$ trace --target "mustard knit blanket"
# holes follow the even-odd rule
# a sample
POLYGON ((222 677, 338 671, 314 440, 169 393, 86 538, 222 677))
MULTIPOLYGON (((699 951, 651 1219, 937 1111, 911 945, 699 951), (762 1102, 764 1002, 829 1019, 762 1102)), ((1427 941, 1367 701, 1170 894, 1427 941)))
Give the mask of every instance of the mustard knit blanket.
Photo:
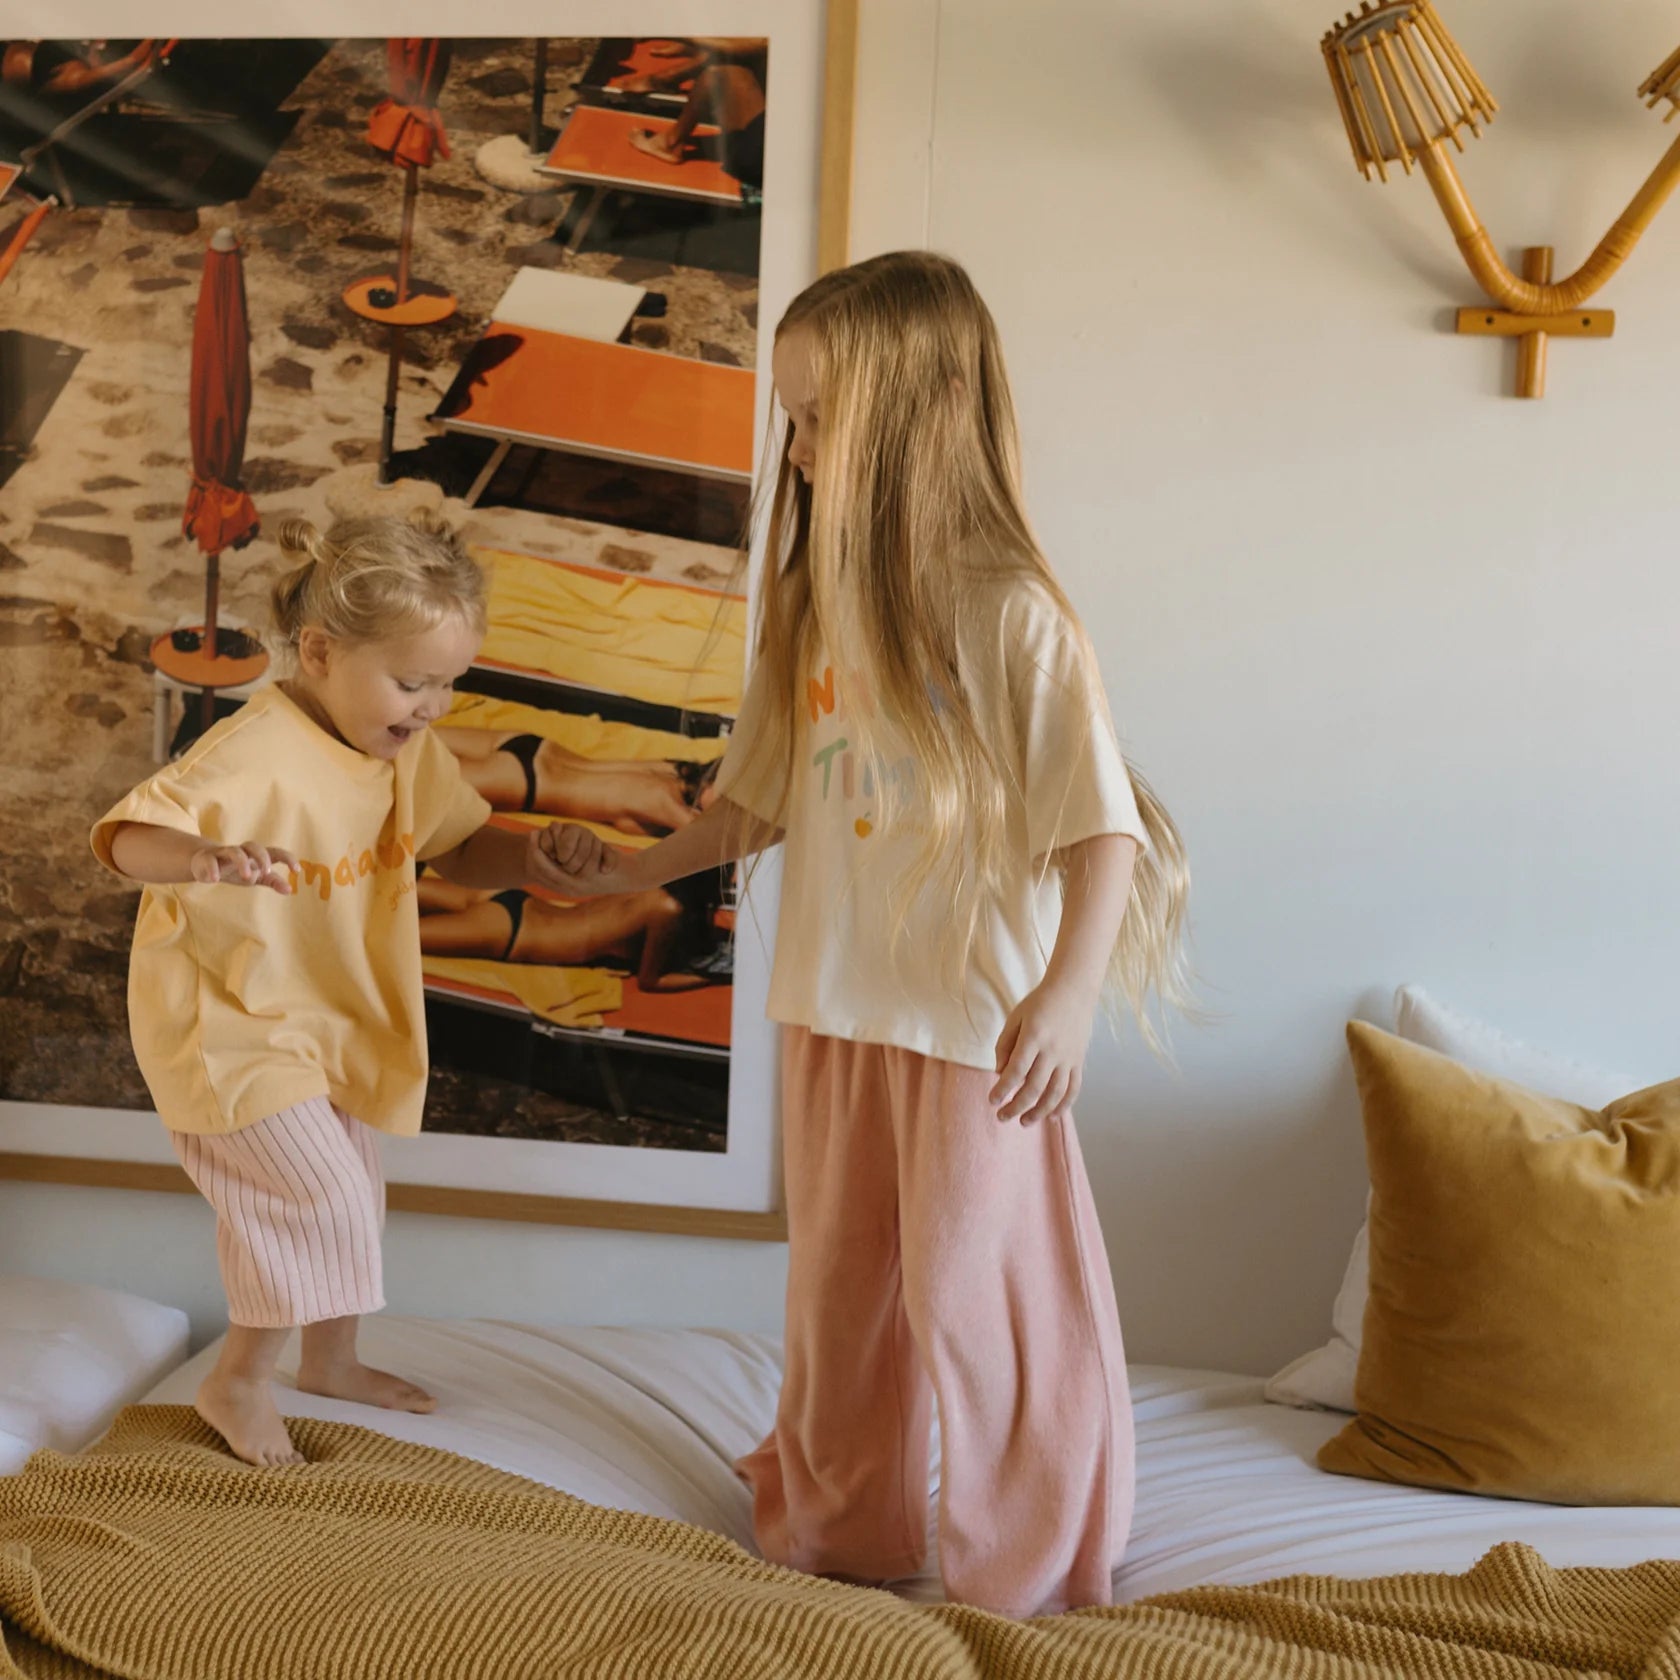
POLYGON ((82 1456, 40 1452, 20 1475, 0 1481, 0 1675, 53 1680, 109 1675, 162 1680, 386 1680, 566 1680, 582 1676, 635 1680, 876 1680, 1098 1680, 1207 1680, 1246 1677, 1286 1680, 1549 1680, 1583 1675, 1665 1680, 1680 1676, 1680 1563, 1656 1562, 1625 1570, 1553 1570, 1524 1546, 1499 1546, 1468 1574, 1347 1582, 1303 1576, 1254 1588, 1203 1588, 1117 1609, 1020 1624, 961 1607, 913 1607, 885 1593, 809 1579, 756 1560, 727 1540, 668 1520, 606 1510, 468 1460, 343 1425, 294 1420, 293 1432, 307 1466, 260 1471, 233 1460, 187 1407, 135 1407, 123 1413, 107 1439, 82 1456))

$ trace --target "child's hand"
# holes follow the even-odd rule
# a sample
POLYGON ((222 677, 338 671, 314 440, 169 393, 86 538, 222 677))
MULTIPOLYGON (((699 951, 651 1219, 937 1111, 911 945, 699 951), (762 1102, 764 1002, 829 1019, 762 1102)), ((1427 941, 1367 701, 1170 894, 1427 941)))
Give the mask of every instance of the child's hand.
POLYGON ((605 846, 592 831, 579 825, 557 823, 531 833, 528 843, 528 877, 567 896, 578 897, 613 891, 614 887, 600 884, 602 877, 610 875, 617 866, 616 849, 605 846))
POLYGON ((564 891, 576 901, 628 894, 640 890, 641 883, 634 877, 634 865, 639 853, 627 852, 607 843, 602 848, 599 864, 577 875, 568 877, 564 891))
POLYGON ((1008 1018, 997 1045, 998 1078, 989 1095, 1001 1121, 1020 1120, 1023 1125, 1069 1118, 1079 1091, 1094 1018, 1096 997, 1081 988, 1058 986, 1047 980, 1022 1000, 1008 1018))
POLYGON ((266 886, 284 896, 293 891, 288 870, 294 873, 299 869, 295 856, 283 849, 249 842, 237 845, 206 845, 193 853, 189 864, 193 880, 203 884, 227 883, 244 886, 266 886))

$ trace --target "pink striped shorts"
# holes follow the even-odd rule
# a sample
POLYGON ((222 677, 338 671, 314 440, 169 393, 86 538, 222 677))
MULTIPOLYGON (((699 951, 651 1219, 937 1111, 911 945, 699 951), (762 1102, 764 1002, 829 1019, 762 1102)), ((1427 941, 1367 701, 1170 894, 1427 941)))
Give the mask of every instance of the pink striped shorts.
POLYGON ((284 1109, 230 1135, 169 1134, 185 1170, 216 1211, 218 1257, 232 1324, 255 1328, 288 1327, 378 1311, 384 1306, 380 1238, 385 1208, 384 1182, 375 1131, 321 1097, 284 1109))

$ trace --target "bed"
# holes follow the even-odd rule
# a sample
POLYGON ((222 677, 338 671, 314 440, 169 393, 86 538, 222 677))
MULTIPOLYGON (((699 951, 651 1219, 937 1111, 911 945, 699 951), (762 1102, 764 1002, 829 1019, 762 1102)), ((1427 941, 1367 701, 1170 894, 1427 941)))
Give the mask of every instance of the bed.
POLYGON ((97 1437, 121 1407, 134 1402, 187 1357, 189 1325, 184 1311, 110 1288, 0 1273, 0 1476, 14 1474, 42 1447, 75 1452, 97 1437))
MULTIPOLYGON (((779 1378, 779 1345, 769 1336, 687 1330, 549 1329, 483 1320, 440 1321, 383 1314, 363 1327, 362 1357, 425 1384, 441 1403, 430 1417, 383 1414, 278 1388, 285 1414, 369 1425, 397 1438, 454 1452, 566 1491, 595 1504, 674 1518, 752 1546, 748 1495, 731 1466, 770 1426, 779 1378)), ((1680 1557, 1680 1510, 1649 1507, 1578 1509, 1438 1494, 1330 1476, 1313 1467, 1313 1453, 1344 1419, 1266 1403, 1259 1378, 1145 1365, 1131 1369, 1139 1464, 1138 1498, 1128 1555, 1114 1582, 1121 1602, 1211 1583, 1254 1583, 1301 1572, 1356 1577, 1416 1571, 1464 1571, 1502 1541, 1526 1541, 1555 1566, 1626 1566, 1656 1557, 1680 1557)), ((155 1403, 187 1403, 216 1353, 212 1346, 171 1373, 146 1398, 155 1403)), ((915 1600, 940 1598, 932 1571, 898 1589, 915 1600)))
MULTIPOLYGON (((1139 1364, 1131 1369, 1139 1480, 1129 1547, 1113 1583, 1119 1612, 1009 1625, 946 1606, 933 1568, 883 1594, 814 1582, 755 1560, 748 1497, 732 1466, 771 1426, 780 1378, 778 1343, 768 1335, 687 1329, 565 1328, 378 1315, 363 1326, 362 1357, 422 1382, 440 1402, 432 1416, 383 1413, 299 1394, 287 1381, 296 1344, 282 1359, 277 1395, 312 1463, 295 1482, 237 1464, 186 1408, 219 1349, 212 1345, 142 1388, 131 1303, 83 1305, 84 1339, 108 1369, 96 1391, 88 1362, 42 1362, 22 1430, 74 1452, 137 1392, 154 1405, 125 1411, 103 1447, 78 1458, 39 1453, 23 1476, 0 1483, 0 1613, 8 1639, 34 1584, 6 1530, 33 1544, 107 1626, 159 1627, 204 1649, 193 1547, 220 1569, 219 1630, 245 1634, 251 1556, 291 1571, 271 1602, 295 1605, 320 1576, 320 1537, 365 1536, 366 1558, 353 1582, 365 1617, 341 1637, 436 1642, 463 1625, 581 1649, 588 1661, 527 1664, 518 1673, 766 1674, 851 1680, 859 1673, 915 1674, 932 1680, 1243 1674, 1254 1680, 1333 1674, 1352 1680, 1534 1680, 1534 1676, 1673 1675, 1680 1644, 1680 1505, 1567 1506, 1439 1492, 1322 1473, 1315 1459, 1346 1413, 1271 1402, 1261 1378, 1139 1364), (105 1597, 131 1575, 152 1590, 185 1580, 161 1618, 108 1617, 105 1597), (390 1591, 409 1592, 410 1542, 431 1547, 433 1585, 420 1611, 392 1613, 390 1591), (47 1435, 48 1390, 85 1399, 77 1427, 47 1435), (488 1513, 478 1524, 444 1518, 457 1508, 488 1513)), ((1542 1067, 1529 1049, 1402 993, 1399 1023, 1477 1066, 1533 1066, 1542 1089, 1625 1082, 1582 1068, 1542 1067)), ((14 1353, 66 1309, 45 1299, 0 1321, 0 1394, 14 1353)), ((1303 1392, 1306 1361, 1296 1360, 1269 1385, 1279 1395, 1303 1392)), ((1357 1244, 1343 1293, 1368 1294, 1363 1244, 1357 1244)), ((315 1617, 314 1638, 340 1638, 336 1597, 315 1617)), ((159 1321, 151 1358, 181 1326, 159 1321)), ((426 1674, 515 1671, 431 1665, 426 1674)))
POLYGON ((932 1570, 877 1593, 776 1569, 753 1556, 749 1500, 732 1464, 770 1425, 780 1376, 777 1342, 766 1335, 691 1330, 543 1328, 489 1320, 435 1321, 384 1314, 364 1324, 362 1356, 422 1381, 440 1401, 432 1416, 383 1413, 297 1393, 284 1355, 276 1394, 310 1463, 299 1473, 261 1471, 235 1461, 188 1408, 217 1344, 170 1370, 96 1442, 64 1439, 0 1484, 0 1668, 24 1674, 223 1680, 225 1673, 355 1675, 359 1680, 590 1675, 841 1680, 886 1673, 926 1680, 1153 1680, 1161 1674, 1277 1680, 1333 1674, 1345 1680, 1601 1680, 1605 1674, 1672 1674, 1680 1605, 1680 1514, 1669 1508, 1570 1509, 1416 1491, 1331 1477, 1312 1468, 1312 1453, 1340 1419, 1266 1403, 1258 1378, 1140 1365, 1131 1370, 1141 1472, 1135 1520, 1111 1611, 1014 1623, 945 1603, 932 1570))

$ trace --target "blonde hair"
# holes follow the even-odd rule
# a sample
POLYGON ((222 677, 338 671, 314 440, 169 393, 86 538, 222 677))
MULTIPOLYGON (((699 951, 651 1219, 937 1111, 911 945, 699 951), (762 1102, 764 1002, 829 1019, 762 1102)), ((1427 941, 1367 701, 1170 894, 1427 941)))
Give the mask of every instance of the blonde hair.
MULTIPOLYGON (((914 826, 922 845, 890 912, 902 937, 910 905, 930 891, 952 905, 939 958, 954 987, 979 933, 985 898, 1008 867, 1006 812, 1018 778, 998 714, 1008 696, 975 695, 961 668, 960 629, 980 579, 1029 583, 1047 592, 1075 637, 1096 697, 1102 692, 1090 643, 1029 528, 1021 496, 1017 423, 995 322, 962 267, 941 255, 912 251, 884 255, 829 273, 796 297, 777 327, 777 339, 796 331, 808 337, 822 418, 813 485, 787 459, 794 435, 789 420, 768 508, 768 556, 760 588, 757 645, 764 720, 739 777, 789 787, 804 678, 821 646, 857 673, 873 704, 916 763, 914 826)), ((1190 1008, 1190 977, 1184 946, 1189 867, 1178 830, 1144 778, 1132 772, 1149 847, 1141 853, 1104 992, 1112 1014, 1123 1000, 1152 1048, 1164 1044, 1149 1015, 1150 1002, 1190 1008)), ((850 718, 870 761, 869 715, 850 718)), ((883 801, 903 803, 906 794, 884 785, 883 801)), ((1092 727, 1107 721, 1098 699, 1092 727)))
POLYGON ((346 643, 361 644, 428 630, 454 615, 482 634, 487 626, 487 587, 483 573, 453 529, 434 516, 421 514, 409 519, 387 516, 337 520, 324 534, 306 519, 287 519, 278 530, 279 547, 294 566, 274 586, 270 601, 279 642, 294 652, 303 629, 314 624, 346 643))

